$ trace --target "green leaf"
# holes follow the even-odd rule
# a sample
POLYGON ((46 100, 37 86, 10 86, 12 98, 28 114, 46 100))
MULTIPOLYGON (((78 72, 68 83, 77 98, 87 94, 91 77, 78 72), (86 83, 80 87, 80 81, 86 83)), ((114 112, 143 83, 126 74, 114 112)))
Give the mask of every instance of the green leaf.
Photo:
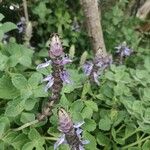
POLYGON ((29 111, 33 109, 35 105, 38 101, 37 99, 27 99, 25 102, 25 110, 29 111))
POLYGON ((150 146, 150 140, 146 140, 143 145, 142 148, 142 150, 149 150, 150 146))
POLYGON ((19 90, 27 88, 28 84, 28 83, 25 77, 21 74, 13 74, 12 77, 12 82, 15 87, 19 90))
POLYGON ((44 150, 43 144, 44 146, 45 142, 45 141, 43 137, 41 137, 41 136, 37 130, 33 128, 31 128, 29 134, 28 135, 29 139, 33 142, 32 143, 34 146, 35 147, 38 149, 44 150))
POLYGON ((82 111, 82 117, 85 118, 91 118, 93 114, 93 111, 91 107, 84 107, 84 109, 82 111))
POLYGON ((32 90, 34 98, 43 97, 47 97, 48 96, 48 92, 45 92, 44 87, 44 85, 41 85, 32 90))
POLYGON ((106 131, 110 130, 111 126, 111 120, 107 117, 100 119, 99 124, 99 129, 106 131))
POLYGON ((4 77, 0 78, 0 98, 5 99, 12 99, 18 96, 19 95, 19 91, 14 87, 11 81, 10 77, 6 76, 2 76, 4 77))
POLYGON ((40 73, 34 72, 29 79, 28 82, 32 88, 37 87, 38 84, 41 83, 43 77, 42 76, 40 73))
POLYGON ((110 144, 110 139, 101 132, 98 132, 96 138, 99 145, 104 146, 109 146, 110 144))
POLYGON ((8 62, 8 66, 13 67, 15 67, 18 63, 26 67, 30 67, 31 65, 31 61, 32 63, 31 59, 33 54, 33 50, 30 49, 23 45, 21 45, 14 43, 10 43, 8 44, 3 48, 11 55, 8 62))
POLYGON ((0 30, 1 30, 5 33, 10 31, 14 29, 17 29, 17 27, 14 23, 10 22, 6 22, 4 23, 0 26, 0 30))
POLYGON ((84 104, 82 100, 78 100, 74 102, 73 102, 71 106, 71 110, 75 112, 81 112, 82 108, 83 110, 84 104))
POLYGON ((9 102, 7 108, 6 106, 5 115, 11 117, 16 117, 18 115, 24 110, 25 106, 25 100, 20 99, 22 98, 16 98, 18 99, 14 99, 14 100, 9 102))
POLYGON ((91 108, 93 111, 97 112, 98 111, 98 107, 96 103, 95 102, 90 100, 91 101, 84 101, 86 106, 91 108))
POLYGON ((2 136, 5 132, 5 131, 9 129, 10 125, 10 122, 8 118, 6 117, 1 117, 0 120, 0 138, 2 138, 2 136))
POLYGON ((83 90, 81 95, 81 99, 84 99, 82 98, 86 96, 85 95, 89 92, 91 87, 90 88, 90 83, 88 82, 86 82, 83 87, 83 90))
POLYGON ((15 137, 12 141, 11 144, 14 148, 14 149, 18 150, 23 148, 21 147, 28 141, 29 141, 26 135, 21 133, 15 137))
POLYGON ((4 17, 4 15, 0 13, 0 22, 4 17))
POLYGON ((96 138, 95 140, 94 136, 92 136, 89 132, 85 131, 83 133, 83 138, 89 141, 89 144, 85 145, 86 150, 97 150, 96 145, 97 145, 96 142, 96 138))
POLYGON ((83 129, 88 131, 91 132, 89 131, 94 131, 96 128, 96 122, 94 120, 90 119, 84 119, 85 123, 83 126, 83 129))
POLYGON ((0 52, 0 71, 2 71, 6 68, 6 64, 8 59, 8 57, 4 55, 0 52))
POLYGON ((35 120, 35 115, 33 113, 23 112, 22 113, 20 119, 21 122, 24 123, 30 122, 34 120, 35 120))

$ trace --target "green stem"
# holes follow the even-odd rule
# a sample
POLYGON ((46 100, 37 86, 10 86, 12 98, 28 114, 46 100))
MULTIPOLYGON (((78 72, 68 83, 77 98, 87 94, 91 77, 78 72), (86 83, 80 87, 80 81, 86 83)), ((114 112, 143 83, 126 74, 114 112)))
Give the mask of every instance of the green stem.
POLYGON ((35 120, 31 122, 29 122, 19 127, 20 128, 13 129, 13 131, 19 131, 25 128, 35 124, 39 122, 39 120, 35 119, 37 120, 35 120))
POLYGON ((49 140, 56 141, 59 139, 55 137, 44 137, 45 140, 49 140))
POLYGON ((132 132, 127 136, 122 139, 125 140, 134 134, 140 131, 140 129, 138 127, 136 130, 132 132))
POLYGON ((144 138, 143 139, 130 144, 126 146, 122 147, 122 149, 126 149, 130 147, 134 146, 150 138, 150 136, 148 136, 144 138))

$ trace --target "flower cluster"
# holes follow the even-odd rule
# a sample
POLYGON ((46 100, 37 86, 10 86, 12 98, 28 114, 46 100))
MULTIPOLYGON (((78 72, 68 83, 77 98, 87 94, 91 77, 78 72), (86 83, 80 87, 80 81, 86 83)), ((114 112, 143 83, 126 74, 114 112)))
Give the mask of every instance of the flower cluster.
POLYGON ((55 79, 59 77, 60 78, 62 82, 66 83, 70 83, 71 82, 69 78, 70 77, 68 72, 64 69, 64 65, 65 65, 72 62, 72 60, 67 56, 63 53, 63 49, 58 36, 56 35, 55 34, 52 38, 51 45, 49 52, 49 57, 50 55, 51 60, 49 60, 45 59, 45 63, 39 64, 37 67, 37 69, 48 67, 50 65, 52 65, 53 73, 44 78, 43 80, 44 82, 47 81, 47 86, 46 84, 45 91, 46 91, 50 88, 51 88, 54 83, 55 79), (58 71, 59 72, 55 73, 54 72, 58 71), (56 69, 58 70, 55 70, 56 69))
POLYGON ((130 56, 132 54, 133 50, 128 47, 126 42, 123 42, 123 43, 116 47, 115 46, 116 52, 117 53, 119 54, 123 57, 130 56))
POLYGON ((133 50, 128 47, 126 42, 123 42, 123 43, 116 47, 115 46, 116 52, 119 56, 120 60, 119 59, 121 65, 123 62, 123 58, 126 57, 130 56, 133 52, 133 50))
POLYGON ((93 81, 97 84, 99 85, 99 81, 98 79, 99 77, 106 68, 111 64, 112 64, 112 57, 109 55, 104 55, 106 56, 102 55, 102 54, 100 50, 98 50, 93 61, 89 61, 84 64, 83 66, 83 70, 85 74, 85 75, 89 76, 90 79, 93 83, 93 81))
POLYGON ((80 129, 80 127, 84 122, 74 125, 70 117, 66 111, 62 108, 61 107, 58 111, 59 124, 59 128, 60 132, 64 133, 62 135, 57 141, 54 145, 54 150, 56 150, 60 144, 61 145, 63 143, 68 143, 71 148, 71 150, 84 150, 83 146, 84 144, 88 144, 90 142, 86 140, 82 140, 81 133, 82 133, 82 129, 80 129))
MULTIPOLYGON (((45 77, 42 81, 47 83, 45 87, 45 91, 47 91, 51 88, 52 93, 50 98, 49 101, 51 101, 55 102, 59 100, 60 99, 60 95, 62 87, 63 87, 63 83, 69 83, 71 82, 69 74, 64 67, 64 65, 65 65, 72 62, 72 61, 69 57, 64 54, 63 50, 62 45, 58 36, 59 35, 54 34, 54 35, 51 40, 50 48, 49 53, 50 60, 45 59, 45 63, 39 64, 37 67, 37 69, 48 67, 50 64, 52 68, 52 73, 45 77)), ((44 114, 43 117, 39 117, 42 118, 43 118, 50 106, 48 102, 48 104, 47 109, 44 109, 44 112, 41 114, 44 114)))
POLYGON ((17 26, 19 33, 24 33, 25 32, 26 22, 25 18, 23 17, 21 17, 19 23, 18 21, 17 26))

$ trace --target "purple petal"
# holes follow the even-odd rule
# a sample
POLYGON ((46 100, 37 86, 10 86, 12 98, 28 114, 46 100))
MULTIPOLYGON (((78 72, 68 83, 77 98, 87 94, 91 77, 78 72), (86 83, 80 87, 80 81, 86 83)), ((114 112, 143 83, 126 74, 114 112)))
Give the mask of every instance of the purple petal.
POLYGON ((80 139, 81 137, 81 135, 80 135, 83 131, 83 130, 79 128, 76 130, 76 134, 77 134, 80 139))
POLYGON ((99 73, 94 72, 93 74, 94 80, 97 84, 98 86, 100 84, 98 80, 99 75, 97 74, 99 73))
POLYGON ((81 142, 83 145, 88 144, 91 142, 88 140, 82 140, 81 142))
POLYGON ((42 82, 47 81, 53 80, 53 76, 51 75, 49 75, 43 79, 42 82))
POLYGON ((48 82, 45 87, 45 91, 46 93, 51 86, 52 88, 52 86, 54 82, 54 78, 52 77, 48 82))
POLYGON ((65 56, 65 58, 64 56, 61 62, 61 65, 64 65, 72 62, 72 61, 69 57, 65 56))
POLYGON ((65 139, 65 134, 63 134, 57 141, 54 145, 54 150, 56 150, 59 146, 60 145, 63 143, 64 143, 65 139))
POLYGON ((79 150, 85 150, 83 146, 81 145, 79 145, 79 150))
POLYGON ((93 63, 92 62, 88 62, 83 65, 83 70, 86 75, 89 76, 91 72, 93 67, 93 63))
POLYGON ((74 128, 78 128, 82 126, 85 122, 84 121, 74 124, 74 128))
POLYGON ((69 73, 65 70, 60 73, 60 77, 62 80, 64 82, 68 84, 71 83, 70 77, 69 73))
POLYGON ((125 47, 124 52, 125 57, 126 56, 130 56, 132 51, 132 50, 127 47, 125 47))
POLYGON ((47 67, 51 64, 51 60, 47 61, 46 59, 46 62, 38 65, 36 68, 37 69, 39 69, 47 67))

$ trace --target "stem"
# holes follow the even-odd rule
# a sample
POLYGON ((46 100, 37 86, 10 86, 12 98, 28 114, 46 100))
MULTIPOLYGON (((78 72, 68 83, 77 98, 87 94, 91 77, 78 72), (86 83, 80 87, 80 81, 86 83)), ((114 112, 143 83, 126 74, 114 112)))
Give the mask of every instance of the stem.
POLYGON ((19 131, 25 128, 35 124, 39 122, 39 120, 35 119, 37 120, 35 120, 31 122, 29 122, 19 127, 20 128, 13 129, 13 131, 19 131))
POLYGON ((23 0, 23 5, 25 18, 27 23, 29 22, 29 19, 27 7, 27 1, 25 0, 23 0))
POLYGON ((148 137, 142 139, 142 140, 137 141, 126 146, 122 147, 122 149, 126 149, 130 147, 134 146, 150 138, 150 136, 146 136, 148 137))
POLYGON ((98 9, 98 4, 97 0, 80 0, 80 2, 84 12, 86 25, 89 37, 90 37, 91 42, 93 51, 94 51, 95 54, 99 48, 100 50, 101 48, 101 54, 106 53, 106 49, 104 41, 102 28, 101 23, 101 18, 100 14, 101 10, 98 9))
POLYGON ((125 140, 134 134, 140 131, 140 129, 138 127, 135 131, 131 132, 128 136, 123 138, 125 140))
POLYGON ((57 141, 58 138, 54 137, 44 137, 45 140, 48 140, 57 141))

